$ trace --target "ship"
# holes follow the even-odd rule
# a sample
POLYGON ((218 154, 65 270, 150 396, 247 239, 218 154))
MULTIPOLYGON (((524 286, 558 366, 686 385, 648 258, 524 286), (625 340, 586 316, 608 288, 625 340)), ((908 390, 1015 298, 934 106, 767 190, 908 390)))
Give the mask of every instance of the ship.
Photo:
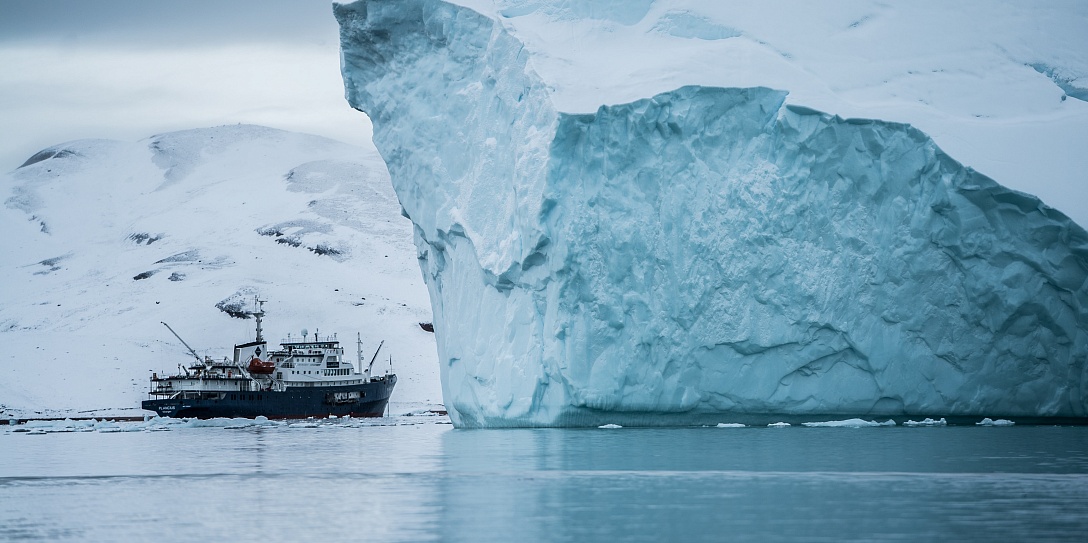
MULTIPOLYGON (((383 375, 375 376, 370 373, 385 340, 380 343, 365 370, 357 371, 354 365, 344 358, 344 351, 335 335, 322 337, 316 330, 312 336, 304 329, 300 337, 281 340, 279 350, 270 350, 262 335, 263 301, 255 300, 256 338, 252 341, 234 345, 232 358, 213 359, 199 356, 166 322, 162 323, 189 351, 196 361, 187 367, 182 365, 178 374, 168 376, 152 373, 149 400, 142 401, 142 409, 156 412, 159 416, 179 418, 255 418, 261 416, 273 419, 343 417, 381 417, 385 411, 398 377, 390 369, 383 375)), ((361 335, 357 335, 357 361, 361 369, 363 363, 361 335)))

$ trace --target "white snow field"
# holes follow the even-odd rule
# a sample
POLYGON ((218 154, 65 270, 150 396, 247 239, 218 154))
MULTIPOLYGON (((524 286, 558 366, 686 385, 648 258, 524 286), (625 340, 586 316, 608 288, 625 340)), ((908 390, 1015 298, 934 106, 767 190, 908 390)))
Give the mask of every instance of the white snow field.
POLYGON ((756 424, 825 415, 827 420, 960 416, 1088 417, 1088 234, 1067 216, 1088 220, 1088 78, 1088 3, 964 2, 875 3, 628 1, 609 2, 370 0, 333 7, 341 26, 342 69, 349 103, 368 114, 402 206, 411 219, 435 317, 444 399, 458 426, 710 424, 723 419, 756 424))
POLYGON ((192 361, 186 350, 159 321, 166 321, 201 355, 228 356, 233 344, 253 339, 254 319, 233 318, 227 312, 251 310, 254 294, 266 301, 265 336, 271 343, 302 330, 338 335, 351 361, 356 357, 356 332, 362 333, 367 362, 382 339, 386 340, 374 371, 384 373, 390 355, 400 380, 392 398, 391 412, 405 412, 441 403, 433 336, 417 324, 432 321, 426 291, 416 263, 410 222, 402 217, 384 165, 374 151, 319 137, 248 125, 233 125, 157 135, 140 142, 80 140, 46 149, 0 179, 0 345, 0 417, 95 414, 135 414, 148 389, 151 372, 171 372, 192 361))

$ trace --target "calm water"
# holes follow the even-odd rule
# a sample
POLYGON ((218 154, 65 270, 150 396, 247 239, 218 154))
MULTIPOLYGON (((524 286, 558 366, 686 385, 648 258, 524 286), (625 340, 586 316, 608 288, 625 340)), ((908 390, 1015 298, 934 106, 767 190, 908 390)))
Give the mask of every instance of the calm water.
POLYGON ((1088 427, 738 428, 457 431, 432 419, 398 418, 395 426, 359 425, 358 421, 306 428, 282 424, 248 428, 174 427, 168 431, 50 433, 30 436, 0 426, 0 540, 129 541, 761 541, 796 539, 809 541, 1084 540, 1088 531, 1088 427))

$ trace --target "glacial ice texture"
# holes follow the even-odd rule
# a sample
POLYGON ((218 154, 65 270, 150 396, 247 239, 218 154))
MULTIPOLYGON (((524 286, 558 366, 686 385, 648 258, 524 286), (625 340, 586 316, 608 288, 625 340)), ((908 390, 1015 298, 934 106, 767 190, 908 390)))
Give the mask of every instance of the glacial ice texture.
POLYGON ((627 104, 603 106, 593 115, 557 112, 519 41, 493 20, 467 9, 429 0, 373 0, 335 7, 341 26, 343 72, 348 102, 369 115, 402 206, 414 224, 421 268, 430 291, 446 406, 457 426, 697 424, 723 420, 765 422, 831 415, 839 418, 913 416, 1087 417, 1088 404, 1088 233, 1032 196, 1005 188, 944 154, 926 135, 906 124, 841 118, 784 103, 786 92, 763 88, 684 87, 627 104))

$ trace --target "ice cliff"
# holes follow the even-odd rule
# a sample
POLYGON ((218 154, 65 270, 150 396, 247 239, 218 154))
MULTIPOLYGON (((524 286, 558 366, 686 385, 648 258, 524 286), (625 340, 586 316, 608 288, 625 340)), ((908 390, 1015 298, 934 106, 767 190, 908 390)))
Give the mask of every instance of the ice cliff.
POLYGON ((677 424, 833 416, 919 416, 1088 417, 1088 233, 1032 196, 1008 189, 946 155, 928 136, 906 124, 842 118, 785 103, 786 92, 771 89, 686 86, 629 103, 602 106, 592 115, 560 112, 522 43, 497 21, 469 9, 430 0, 368 0, 334 7, 341 29, 343 73, 348 101, 373 119, 375 143, 386 161, 404 212, 414 222, 419 261, 430 292, 446 407, 460 427, 552 425, 677 424))

